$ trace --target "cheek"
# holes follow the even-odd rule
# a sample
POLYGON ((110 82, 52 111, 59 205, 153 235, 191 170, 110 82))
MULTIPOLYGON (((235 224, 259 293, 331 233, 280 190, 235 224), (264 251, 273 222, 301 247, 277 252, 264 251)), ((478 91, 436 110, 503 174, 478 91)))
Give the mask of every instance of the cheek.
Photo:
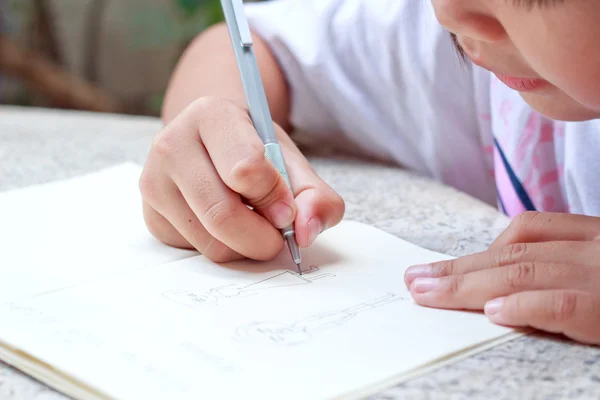
POLYGON ((553 62, 547 64, 543 71, 539 71, 545 75, 543 76, 547 79, 567 95, 587 108, 593 110, 600 111, 600 49, 595 52, 575 53, 571 51, 563 53, 561 57, 553 62))
POLYGON ((573 9, 564 10, 560 13, 547 14, 528 25, 526 35, 520 35, 519 45, 522 55, 530 65, 540 76, 549 81, 568 96, 585 107, 594 110, 600 110, 600 25, 596 21, 600 16, 600 2, 593 2, 598 5, 589 10, 573 9), (589 12, 587 16, 584 11, 589 12))

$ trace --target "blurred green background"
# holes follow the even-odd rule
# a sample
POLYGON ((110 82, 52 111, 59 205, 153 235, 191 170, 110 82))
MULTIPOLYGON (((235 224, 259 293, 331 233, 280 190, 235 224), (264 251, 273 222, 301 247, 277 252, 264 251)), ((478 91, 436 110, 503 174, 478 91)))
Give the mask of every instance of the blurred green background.
POLYGON ((150 115, 159 115, 163 95, 171 72, 182 52, 193 38, 205 29, 223 19, 219 0, 0 0, 0 103, 27 106, 70 108, 107 112, 150 115))

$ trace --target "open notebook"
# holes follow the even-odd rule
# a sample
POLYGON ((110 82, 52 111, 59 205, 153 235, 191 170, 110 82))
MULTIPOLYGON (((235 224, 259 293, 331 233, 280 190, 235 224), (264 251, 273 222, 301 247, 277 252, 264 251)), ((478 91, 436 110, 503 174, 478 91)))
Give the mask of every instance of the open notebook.
POLYGON ((324 233, 311 248, 303 251, 303 275, 298 274, 286 251, 269 263, 243 261, 218 266, 196 253, 172 249, 157 242, 145 231, 137 186, 139 166, 123 165, 83 177, 0 194, 0 213, 3 250, 0 255, 2 303, 0 310, 0 358, 66 394, 83 399, 232 399, 236 398, 287 399, 327 399, 360 397, 515 337, 521 333, 492 324, 481 314, 429 309, 415 305, 403 283, 403 272, 409 265, 450 258, 412 245, 368 225, 347 221, 324 233))

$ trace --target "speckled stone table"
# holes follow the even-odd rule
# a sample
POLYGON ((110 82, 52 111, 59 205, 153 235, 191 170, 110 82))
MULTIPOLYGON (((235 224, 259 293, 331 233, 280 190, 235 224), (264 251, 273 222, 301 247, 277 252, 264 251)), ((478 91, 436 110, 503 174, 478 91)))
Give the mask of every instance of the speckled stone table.
MULTIPOLYGON (((366 222, 426 248, 457 256, 485 249, 506 225, 507 221, 491 207, 451 189, 393 167, 347 157, 331 157, 322 152, 308 152, 311 161, 318 173, 344 197, 347 206, 345 218, 366 222)), ((70 177, 125 161, 144 162, 151 139, 161 128, 160 121, 150 118, 114 116, 47 110, 0 107, 0 191, 70 177)), ((390 399, 600 399, 600 349, 578 345, 560 338, 544 335, 536 335, 517 339, 381 393, 372 399, 390 399)), ((0 400, 63 400, 64 396, 0 362, 0 400)))

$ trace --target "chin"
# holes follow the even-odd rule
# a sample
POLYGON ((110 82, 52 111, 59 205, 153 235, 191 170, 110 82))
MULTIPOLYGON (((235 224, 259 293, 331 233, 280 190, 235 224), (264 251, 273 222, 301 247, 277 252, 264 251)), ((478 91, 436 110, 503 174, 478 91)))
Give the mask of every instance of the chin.
POLYGON ((543 95, 532 93, 521 93, 521 97, 535 110, 548 118, 559 121, 574 122, 586 121, 600 118, 600 111, 589 109, 562 93, 559 95, 543 95))

